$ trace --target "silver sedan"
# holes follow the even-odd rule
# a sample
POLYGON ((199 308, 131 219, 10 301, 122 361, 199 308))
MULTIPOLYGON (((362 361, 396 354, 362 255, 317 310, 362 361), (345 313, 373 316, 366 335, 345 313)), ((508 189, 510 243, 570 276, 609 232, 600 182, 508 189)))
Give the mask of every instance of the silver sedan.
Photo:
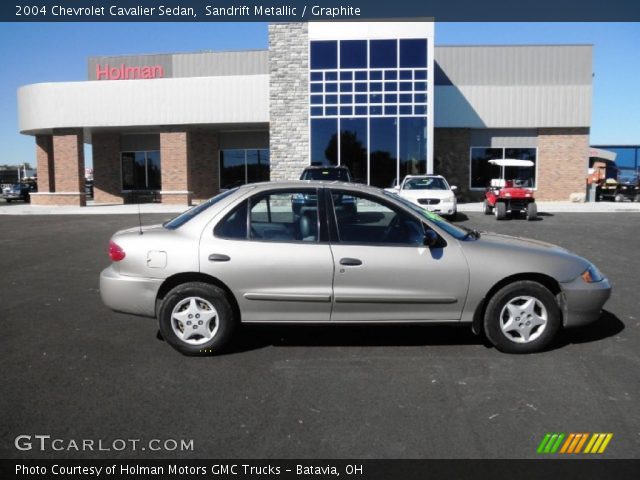
POLYGON ((501 352, 526 353, 542 350, 550 344, 560 328, 581 326, 596 320, 611 291, 608 280, 587 260, 552 244, 467 229, 453 224, 392 193, 361 185, 321 182, 257 183, 227 191, 163 224, 117 232, 110 241, 109 254, 113 263, 100 274, 100 289, 103 302, 113 310, 157 318, 162 335, 169 344, 186 355, 217 353, 227 345, 238 323, 433 323, 468 324, 477 334, 483 332, 501 352))

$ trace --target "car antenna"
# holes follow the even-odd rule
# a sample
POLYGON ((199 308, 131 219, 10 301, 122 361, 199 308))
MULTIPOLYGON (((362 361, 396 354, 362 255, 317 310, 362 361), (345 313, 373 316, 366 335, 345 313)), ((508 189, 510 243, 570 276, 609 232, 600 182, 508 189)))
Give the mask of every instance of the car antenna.
POLYGON ((138 196, 137 206, 138 211, 139 229, 139 235, 143 235, 141 216, 140 199, 138 196))

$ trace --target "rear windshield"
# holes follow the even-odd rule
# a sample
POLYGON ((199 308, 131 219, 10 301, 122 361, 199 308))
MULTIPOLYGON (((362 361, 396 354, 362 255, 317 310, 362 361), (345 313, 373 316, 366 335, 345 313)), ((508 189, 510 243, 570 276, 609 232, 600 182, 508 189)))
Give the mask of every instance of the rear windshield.
POLYGON ((171 220, 170 220, 163 225, 166 229, 174 230, 180 227, 209 208, 238 190, 238 187, 224 192, 184 212, 171 220))
POLYGON ((326 169, 309 169, 304 171, 302 175, 301 180, 334 180, 346 182, 349 182, 349 174, 347 170, 343 168, 328 168, 326 169))

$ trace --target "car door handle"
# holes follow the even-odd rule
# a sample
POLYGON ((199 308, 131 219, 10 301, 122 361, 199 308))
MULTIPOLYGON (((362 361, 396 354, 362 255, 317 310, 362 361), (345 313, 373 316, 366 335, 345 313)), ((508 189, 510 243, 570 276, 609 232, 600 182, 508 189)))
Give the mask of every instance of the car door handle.
POLYGON ((230 257, 226 255, 222 254, 218 254, 214 253, 209 255, 208 260, 214 262, 225 262, 230 261, 230 257))
POLYGON ((346 257, 347 258, 343 258, 340 260, 340 264, 344 266, 357 266, 362 265, 362 261, 358 259, 354 258, 350 258, 346 257))

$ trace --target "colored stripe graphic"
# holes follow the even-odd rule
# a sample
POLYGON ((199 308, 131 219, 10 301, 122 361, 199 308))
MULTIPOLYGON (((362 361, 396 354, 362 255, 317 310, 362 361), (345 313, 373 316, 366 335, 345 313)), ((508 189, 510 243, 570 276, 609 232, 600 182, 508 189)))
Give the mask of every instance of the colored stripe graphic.
POLYGON ((589 454, 602 454, 606 449, 613 436, 612 433, 568 433, 546 433, 537 449, 537 454, 578 454, 582 453, 589 454))

